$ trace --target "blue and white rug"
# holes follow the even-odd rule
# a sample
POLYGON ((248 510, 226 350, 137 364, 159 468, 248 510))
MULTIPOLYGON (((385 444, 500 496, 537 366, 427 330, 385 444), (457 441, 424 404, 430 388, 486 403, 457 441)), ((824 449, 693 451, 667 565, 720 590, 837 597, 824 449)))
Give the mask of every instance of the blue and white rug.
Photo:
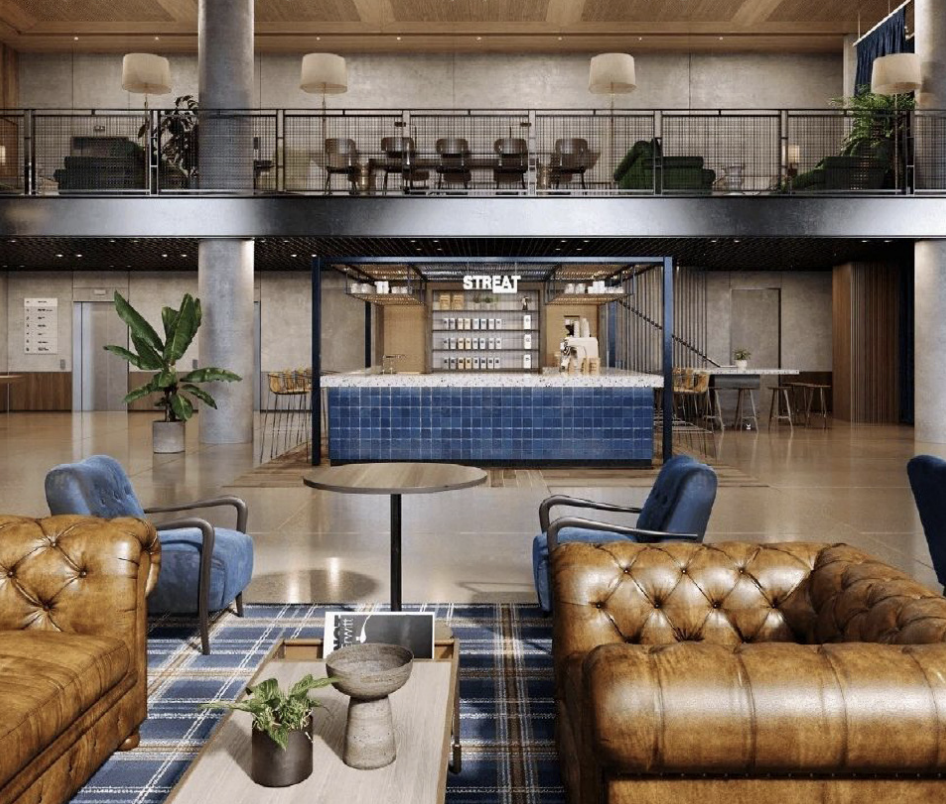
MULTIPOLYGON (((424 606, 452 628, 461 645, 460 668, 462 774, 449 774, 446 800, 450 804, 557 804, 564 801, 554 743, 554 685, 551 654, 551 623, 536 606, 500 604, 424 606)), ((73 804, 158 804, 164 801, 224 715, 198 709, 198 703, 214 699, 236 699, 278 639, 322 637, 324 606, 294 605, 247 605, 244 619, 228 612, 218 617, 212 627, 212 655, 201 655, 195 621, 163 617, 149 624, 149 715, 141 730, 140 748, 114 754, 74 798, 73 804)), ((334 607, 360 611, 381 610, 378 606, 334 607)))

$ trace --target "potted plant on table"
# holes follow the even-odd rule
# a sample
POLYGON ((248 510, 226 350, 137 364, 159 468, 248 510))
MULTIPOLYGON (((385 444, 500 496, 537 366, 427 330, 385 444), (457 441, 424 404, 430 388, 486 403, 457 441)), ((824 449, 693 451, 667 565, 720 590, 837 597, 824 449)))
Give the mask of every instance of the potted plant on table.
POLYGON ((746 371, 748 364, 748 360, 751 356, 751 351, 741 348, 734 350, 734 358, 737 369, 741 371, 746 371))
POLYGON ((308 674, 286 691, 280 688, 277 679, 271 678, 247 689, 248 696, 239 702, 214 701, 201 704, 201 708, 244 711, 252 714, 252 747, 251 778, 255 783, 268 787, 284 787, 299 783, 311 775, 313 768, 312 735, 313 710, 321 706, 320 701, 309 698, 309 692, 314 689, 328 686, 336 682, 334 678, 317 678, 308 674))
POLYGON ((212 396, 197 384, 220 381, 231 382, 242 380, 240 376, 227 370, 215 367, 199 368, 179 375, 176 365, 192 343, 201 323, 201 301, 186 293, 178 310, 166 306, 162 310, 164 340, 141 314, 116 291, 114 301, 118 316, 127 324, 135 351, 114 344, 103 347, 141 370, 155 372, 149 382, 129 392, 122 401, 127 404, 153 393, 161 394, 155 406, 164 410, 164 419, 153 423, 153 448, 155 453, 175 453, 184 451, 185 423, 194 415, 194 404, 190 397, 216 409, 216 403, 212 396))

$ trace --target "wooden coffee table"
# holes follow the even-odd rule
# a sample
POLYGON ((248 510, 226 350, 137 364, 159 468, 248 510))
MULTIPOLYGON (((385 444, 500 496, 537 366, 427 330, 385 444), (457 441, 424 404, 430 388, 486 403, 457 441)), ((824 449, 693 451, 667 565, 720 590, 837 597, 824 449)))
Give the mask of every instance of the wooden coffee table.
MULTIPOLYGON (((416 660, 408 684, 390 696, 397 743, 397 759, 385 768, 367 771, 347 767, 342 760, 349 698, 331 688, 316 690, 312 695, 324 704, 314 711, 313 773, 306 781, 288 788, 265 788, 254 783, 249 776, 251 757, 251 716, 243 711, 228 714, 168 798, 169 804, 204 804, 210 800, 234 804, 440 804, 445 798, 447 770, 460 771, 458 670, 459 646, 455 639, 437 640, 434 660, 416 660)), ((250 685, 274 676, 285 686, 312 672, 316 677, 325 675, 321 640, 289 640, 279 643, 260 668, 250 685)))

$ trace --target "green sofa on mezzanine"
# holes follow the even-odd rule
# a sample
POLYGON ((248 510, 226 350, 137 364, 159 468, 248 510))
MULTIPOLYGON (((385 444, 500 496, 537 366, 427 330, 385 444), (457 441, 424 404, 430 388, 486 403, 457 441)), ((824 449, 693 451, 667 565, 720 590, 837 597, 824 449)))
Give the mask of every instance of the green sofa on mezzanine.
POLYGON ((887 181, 893 166, 893 142, 889 138, 880 140, 860 142, 846 154, 825 157, 813 169, 794 178, 790 186, 790 191, 802 193, 828 191, 851 191, 878 190, 892 187, 892 181, 887 181))
POLYGON ((614 171, 613 177, 619 189, 626 190, 652 191, 658 193, 673 192, 711 194, 716 177, 715 171, 705 168, 703 156, 662 156, 660 142, 642 140, 637 142, 625 156, 614 171))

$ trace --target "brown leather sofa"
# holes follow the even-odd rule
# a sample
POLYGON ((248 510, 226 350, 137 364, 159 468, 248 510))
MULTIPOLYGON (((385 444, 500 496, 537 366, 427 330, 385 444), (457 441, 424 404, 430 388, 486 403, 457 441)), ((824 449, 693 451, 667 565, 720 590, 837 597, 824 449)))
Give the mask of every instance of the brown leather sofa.
POLYGON ((569 802, 623 804, 926 804, 946 799, 946 601, 898 571, 846 545, 717 543, 590 544, 566 543, 553 552, 554 648, 557 707, 557 743, 569 802))
POLYGON ((54 804, 67 801, 115 750, 134 748, 138 743, 138 727, 145 718, 147 701, 146 596, 156 581, 159 568, 159 544, 153 525, 134 519, 103 520, 77 516, 57 516, 39 520, 0 515, 0 804, 54 804))

